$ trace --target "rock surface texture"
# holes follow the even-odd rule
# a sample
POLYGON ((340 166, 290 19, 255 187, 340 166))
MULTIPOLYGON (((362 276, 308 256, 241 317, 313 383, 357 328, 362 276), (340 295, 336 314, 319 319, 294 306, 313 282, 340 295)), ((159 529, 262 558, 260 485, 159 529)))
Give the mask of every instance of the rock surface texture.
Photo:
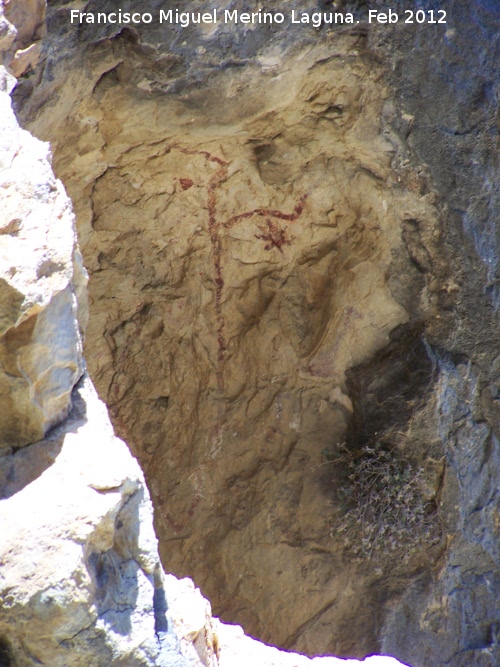
MULTIPOLYGON (((2 406, 0 414, 0 448, 23 445, 41 439, 49 429, 69 412, 71 390, 83 371, 82 347, 77 314, 77 295, 85 289, 86 276, 76 244, 73 212, 60 182, 56 180, 51 169, 48 145, 41 142, 19 127, 12 111, 10 98, 5 89, 0 94, 0 189, 1 197, 0 224, 0 395, 2 406)), ((9 83, 4 71, 2 77, 5 88, 9 83)))
POLYGON ((3 459, 0 480, 0 562, 0 646, 11 660, 0 664, 17 667, 45 664, 55 667, 92 666, 211 666, 216 664, 212 645, 213 627, 209 605, 189 582, 179 582, 172 576, 165 577, 160 566, 152 521, 152 509, 140 469, 123 442, 115 438, 104 407, 87 379, 75 392, 73 412, 46 439, 24 448, 3 459), (182 613, 181 601, 189 613, 182 613))
MULTIPOLYGON (((118 431, 140 462, 151 490, 163 565, 176 574, 193 576, 218 613, 261 639, 310 654, 364 655, 383 650, 417 666, 494 667, 499 664, 498 375, 498 179, 499 11, 493 2, 462 3, 446 2, 447 24, 368 25, 366 3, 341 3, 360 23, 335 27, 219 25, 159 26, 70 25, 70 3, 58 2, 47 12, 47 33, 39 66, 21 80, 14 94, 21 121, 40 139, 51 141, 55 168, 74 202, 81 250, 89 273, 90 319, 85 346, 89 371, 118 431)), ((275 9, 317 10, 315 3, 277 3, 275 9)), ((114 2, 87 2, 88 11, 110 11, 114 2)), ((142 10, 156 12, 165 4, 152 0, 142 10)), ((237 0, 224 6, 242 10, 237 0)))
MULTIPOLYGON (((0 453, 0 667, 78 667, 236 667, 256 659, 261 666, 317 664, 303 656, 286 654, 245 637, 240 628, 221 625, 211 614, 210 606, 190 580, 163 574, 159 559, 151 504, 141 469, 124 443, 115 437, 104 404, 99 400, 87 375, 75 386, 82 373, 81 331, 86 321, 85 275, 75 240, 72 210, 61 184, 53 178, 47 146, 19 128, 11 110, 8 92, 1 92, 0 172, 2 191, 2 269, 4 273, 0 317, 3 327, 1 365, 2 389, 0 453)), ((15 28, 3 19, 0 4, 0 20, 8 64, 16 50, 15 28)), ((362 664, 368 667, 396 667, 401 664, 391 658, 372 657, 362 664)), ((34 19, 32 3, 16 4, 14 16, 34 19)), ((329 658, 320 661, 329 667, 349 666, 362 663, 329 658)), ((13 79, 0 67, 6 91, 13 79)))

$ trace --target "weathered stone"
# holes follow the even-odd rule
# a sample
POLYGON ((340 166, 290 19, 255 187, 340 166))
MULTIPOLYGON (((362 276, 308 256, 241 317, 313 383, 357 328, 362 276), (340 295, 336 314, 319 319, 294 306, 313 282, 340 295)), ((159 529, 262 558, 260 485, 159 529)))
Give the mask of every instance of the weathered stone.
POLYGON ((84 294, 86 275, 77 246, 72 212, 69 201, 61 184, 51 172, 49 147, 19 128, 12 112, 8 93, 0 92, 0 188, 1 198, 0 223, 0 447, 24 445, 40 439, 69 412, 71 391, 83 370, 81 338, 78 321, 83 325, 86 318, 86 300, 84 294))
POLYGON ((408 149, 424 163, 442 201, 444 224, 444 250, 451 258, 453 300, 443 303, 442 319, 453 320, 452 329, 436 329, 428 339, 430 356, 437 376, 435 409, 430 403, 427 409, 427 425, 419 427, 421 438, 437 438, 447 461, 439 497, 443 528, 447 536, 447 547, 438 568, 422 574, 405 592, 400 603, 388 617, 382 645, 386 651, 416 665, 447 664, 457 667, 496 667, 500 662, 498 631, 500 620, 500 524, 500 467, 498 391, 499 381, 498 344, 500 325, 498 314, 498 281, 500 186, 498 154, 499 111, 498 95, 489 92, 499 90, 500 32, 500 4, 486 0, 466 4, 457 0, 448 4, 446 32, 439 37, 433 30, 404 30, 383 45, 393 73, 391 81, 398 93, 397 105, 412 117, 407 140, 408 149))
MULTIPOLYGON (((0 248, 11 267, 3 283, 0 313, 4 383, 17 376, 33 384, 27 393, 20 380, 16 387, 6 384, 4 393, 10 400, 3 413, 7 444, 26 444, 22 449, 0 449, 0 664, 6 667, 32 667, 36 665, 110 667, 211 667, 237 665, 257 657, 262 665, 310 664, 308 658, 286 654, 247 639, 238 629, 223 626, 212 618, 209 604, 189 580, 180 581, 161 571, 152 521, 152 510, 142 473, 123 442, 115 438, 106 411, 87 377, 68 397, 81 371, 81 330, 86 324, 85 274, 75 241, 71 211, 60 182, 56 182, 50 169, 47 148, 17 127, 6 95, 2 95, 2 174, 4 191, 2 233, 6 238, 0 248), (34 411, 30 403, 22 404, 26 394, 35 398, 46 420, 41 426, 26 419, 34 411), (30 445, 29 441, 53 426, 46 438, 30 445)), ((36 10, 44 6, 18 3, 13 12, 29 41, 35 28, 26 23, 25 8, 37 26, 36 10)), ((321 663, 331 667, 361 663, 330 658, 321 663)), ((364 665, 397 665, 396 661, 369 659, 364 665)), ((337 391, 334 399, 349 407, 349 401, 337 391)))
POLYGON ((18 666, 42 664, 65 667, 89 665, 97 667, 175 665, 212 667, 214 646, 206 639, 211 627, 210 607, 190 583, 179 582, 162 574, 152 522, 152 509, 140 469, 122 441, 115 439, 106 411, 87 379, 76 392, 73 411, 61 426, 53 430, 49 438, 3 458, 0 479, 0 561, 0 636, 12 655, 12 664, 18 666), (181 618, 179 598, 189 602, 190 613, 181 618), (170 646, 174 648, 175 662, 167 660, 170 646))
POLYGON ((36 65, 41 52, 41 39, 45 33, 45 20, 46 0, 0 0, 0 63, 8 67, 12 76, 17 77, 32 71, 36 65))
MULTIPOLYGON (((179 581, 171 575, 164 575, 160 565, 152 520, 152 508, 140 469, 123 442, 115 438, 104 406, 98 399, 90 382, 85 379, 75 392, 72 414, 44 440, 2 458, 0 470, 0 562, 0 650, 8 654, 10 667, 31 667, 42 663, 57 667, 113 667, 125 664, 129 667, 235 667, 255 658, 263 666, 315 665, 316 661, 278 651, 245 637, 240 629, 227 627, 212 619, 210 606, 190 580, 179 581)), ((392 659, 367 660, 363 663, 328 658, 319 662, 327 667, 359 665, 396 667, 401 664, 392 659)))
POLYGON ((332 472, 324 455, 343 441, 352 415, 345 373, 389 344, 390 332, 416 315, 432 319, 436 285, 424 286, 422 297, 404 292, 414 273, 400 234, 404 220, 419 220, 429 236, 437 224, 432 192, 422 197, 408 177, 404 183, 390 164, 400 145, 383 118, 390 113, 389 93, 374 62, 366 63, 357 52, 357 37, 343 36, 332 49, 327 43, 274 55, 274 68, 268 71, 264 56, 246 68, 214 74, 198 90, 167 96, 143 92, 147 66, 140 51, 121 33, 89 56, 84 74, 62 64, 66 83, 56 93, 65 99, 64 112, 41 110, 30 127, 53 144, 56 167, 75 203, 85 263, 90 272, 91 319, 87 333, 88 368, 120 431, 145 468, 155 504, 158 534, 165 566, 179 575, 192 575, 224 618, 237 619, 249 631, 269 642, 310 652, 367 653, 378 645, 365 626, 373 623, 360 590, 369 590, 375 575, 353 574, 354 584, 341 566, 343 545, 332 533, 332 472), (366 643, 360 651, 351 626, 356 616, 365 628, 366 643), (394 257, 400 257, 398 299, 391 292, 394 257), (298 595, 308 603, 293 604, 298 595))
POLYGON ((33 42, 40 40, 45 34, 45 24, 46 0, 3 0, 3 5, 5 17, 16 29, 16 39, 14 45, 15 49, 25 49, 30 46, 33 42))
MULTIPOLYGON (((335 651, 360 656, 383 647, 416 665, 447 664, 456 667, 495 667, 498 663, 498 362, 498 241, 495 224, 498 208, 498 10, 490 0, 468 3, 448 1, 448 25, 367 25, 365 3, 337 3, 356 11, 361 23, 351 30, 233 26, 208 31, 192 26, 183 33, 153 25, 133 30, 110 25, 70 27, 64 3, 53 8, 43 66, 15 92, 24 119, 38 135, 53 142, 56 167, 75 201, 82 247, 91 275, 91 322, 87 343, 90 370, 119 430, 145 467, 153 495, 164 563, 180 574, 194 574, 219 611, 262 637, 312 653, 335 651), (395 451, 407 461, 400 474, 416 469, 436 532, 414 531, 411 513, 403 543, 393 549, 390 516, 372 529, 388 531, 387 552, 374 554, 365 533, 337 534, 346 510, 338 496, 352 465, 366 462, 366 447, 380 455, 395 451)), ((111 10, 112 0, 101 0, 98 7, 111 10)))
POLYGON ((0 53, 2 54, 2 58, 8 52, 14 42, 17 33, 13 25, 5 18, 4 14, 0 11, 0 53))

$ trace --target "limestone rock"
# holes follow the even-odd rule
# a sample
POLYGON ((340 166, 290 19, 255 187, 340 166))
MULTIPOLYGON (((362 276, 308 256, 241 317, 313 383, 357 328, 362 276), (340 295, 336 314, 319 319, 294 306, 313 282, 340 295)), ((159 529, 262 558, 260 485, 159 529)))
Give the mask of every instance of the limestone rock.
MULTIPOLYGON (((337 3, 354 10, 361 22, 351 29, 230 26, 209 31, 193 26, 180 37, 180 28, 99 26, 70 27, 64 2, 53 6, 43 65, 15 91, 19 111, 30 128, 53 145, 56 167, 75 203, 83 253, 90 272, 91 320, 87 341, 89 369, 119 431, 143 465, 152 491, 163 562, 180 575, 192 574, 221 615, 282 646, 316 654, 365 655, 381 648, 421 667, 442 662, 454 667, 495 667, 499 663, 498 430, 498 210, 498 9, 493 2, 447 2, 447 25, 367 25, 365 1, 337 3), (437 533, 415 531, 411 512, 400 544, 391 527, 391 516, 366 531, 387 531, 387 551, 373 553, 366 533, 342 533, 350 464, 365 465, 367 449, 381 456, 396 451, 407 463, 394 474, 400 479, 415 469, 437 533)), ((316 2, 275 2, 274 7, 314 9, 316 2)), ((112 8, 112 0, 99 0, 100 9, 112 8)), ((357 517, 363 529, 362 502, 357 517)))
POLYGON ((115 438, 106 412, 87 379, 77 390, 71 415, 44 440, 1 459, 0 544, 0 637, 15 666, 46 664, 63 667, 90 665, 97 667, 128 666, 213 666, 213 647, 205 638, 211 626, 210 606, 195 592, 191 583, 176 582, 162 574, 152 522, 152 509, 141 471, 123 443, 115 438), (185 619, 173 621, 170 594, 174 601, 179 597, 190 600, 190 612, 185 619))
POLYGON ((12 24, 6 18, 0 8, 0 54, 4 57, 11 47, 16 37, 17 32, 12 24))
MULTIPOLYGON (((375 622, 361 591, 384 585, 384 576, 354 572, 356 565, 343 564, 343 543, 332 534, 332 469, 324 455, 343 443, 353 411, 347 388, 347 371, 376 355, 391 342, 391 333, 416 317, 433 318, 438 280, 420 281, 417 291, 408 289, 416 271, 406 252, 401 233, 405 220, 418 220, 422 233, 431 237, 438 224, 431 191, 422 195, 410 178, 403 181, 390 162, 401 146, 384 119, 390 112, 390 96, 376 64, 364 62, 357 50, 357 37, 343 36, 332 48, 327 42, 287 51, 283 45, 274 49, 272 69, 264 52, 246 68, 216 72, 196 88, 164 96, 143 48, 125 31, 94 47, 83 72, 61 62, 56 84, 65 109, 35 109, 31 130, 52 142, 56 170, 74 201, 82 252, 89 272, 90 320, 85 346, 88 368, 120 434, 124 437, 146 472, 156 509, 156 524, 164 566, 179 576, 193 576, 223 619, 240 621, 247 631, 263 640, 302 651, 363 655, 378 648, 367 627, 375 622), (366 643, 359 649, 352 622, 364 628, 366 643), (391 291, 397 272, 399 293, 391 291), (297 595, 308 603, 294 605, 297 595)), ((32 99, 45 95, 43 82, 32 99)))
POLYGON ((51 169, 49 147, 19 127, 12 111, 8 93, 0 92, 0 190, 2 201, 0 212, 0 447, 24 445, 41 439, 48 430, 62 419, 69 411, 71 390, 82 373, 83 365, 80 327, 84 327, 86 303, 84 292, 86 275, 77 245, 71 206, 60 181, 56 180, 51 169))
MULTIPOLYGON (((71 208, 62 187, 52 174, 48 147, 19 129, 10 109, 9 97, 0 93, 0 146, 2 201, 0 257, 3 269, 0 297, 2 411, 0 423, 3 448, 0 453, 0 664, 10 667, 32 667, 36 665, 110 667, 210 667, 240 665, 254 654, 263 664, 309 664, 310 660, 266 647, 213 620, 209 604, 191 582, 163 574, 159 561, 148 492, 140 469, 123 442, 115 437, 105 409, 86 376, 75 390, 73 386, 82 373, 81 334, 86 322, 86 276, 75 240, 71 208)), ((24 45, 39 34, 44 2, 6 3, 17 29, 17 45, 24 45)), ((324 665, 358 664, 330 658, 324 665)), ((24 70, 26 63, 17 52, 14 62, 24 70)), ((15 33, 7 26, 7 47, 15 33)), ((390 658, 383 665, 397 664, 390 658)), ((34 50, 28 45, 23 55, 34 50)))
MULTIPOLYGON (((83 380, 75 391, 73 411, 62 425, 53 430, 50 437, 2 458, 0 481, 0 561, 0 649, 8 658, 10 667, 30 667, 44 663, 56 667, 119 667, 236 667, 254 659, 262 666, 316 665, 304 656, 289 655, 245 637, 240 629, 224 626, 212 618, 210 606, 190 580, 179 580, 161 571, 152 521, 152 508, 140 468, 123 442, 115 438, 104 407, 88 379, 83 380)), ((349 667, 356 665, 395 667, 401 664, 390 658, 369 659, 364 663, 327 658, 317 662, 325 667, 349 667)))
POLYGON ((3 4, 5 17, 16 29, 16 35, 15 46, 18 48, 25 48, 37 40, 39 40, 45 35, 45 24, 46 0, 3 0, 3 4))
POLYGON ((0 44, 0 52, 4 51, 9 54, 6 63, 14 76, 18 77, 33 70, 37 63, 41 52, 41 39, 45 33, 45 22, 46 0, 3 0, 4 15, 3 20, 11 25, 10 31, 13 37, 11 44, 0 44))

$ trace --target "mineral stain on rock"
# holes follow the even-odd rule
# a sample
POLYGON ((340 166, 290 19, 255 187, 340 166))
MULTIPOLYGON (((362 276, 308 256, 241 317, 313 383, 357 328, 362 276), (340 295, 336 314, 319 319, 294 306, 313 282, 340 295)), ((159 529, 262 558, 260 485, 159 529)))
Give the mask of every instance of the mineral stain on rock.
MULTIPOLYGON (((383 133, 382 111, 390 92, 381 85, 381 70, 357 54, 357 38, 347 35, 337 43, 343 58, 331 58, 328 44, 297 50, 281 75, 264 78, 255 66, 216 73, 196 91, 163 96, 141 94, 131 79, 119 77, 97 97, 92 94, 103 67, 111 68, 118 55, 122 68, 134 71, 140 52, 129 45, 125 53, 116 38, 103 47, 95 70, 90 59, 86 76, 63 90, 73 111, 59 122, 55 164, 75 202, 83 252, 90 275, 91 316, 86 341, 89 369, 109 407, 115 424, 143 465, 154 499, 162 556, 176 573, 194 575, 223 618, 239 620, 252 633, 276 644, 305 651, 360 654, 378 648, 374 635, 365 629, 362 649, 340 620, 354 608, 342 568, 342 545, 332 534, 332 492, 324 488, 325 468, 321 451, 343 443, 351 416, 331 395, 347 393, 346 372, 388 346, 391 331, 415 313, 433 320, 433 289, 420 302, 393 297, 389 284, 395 255, 402 258, 400 282, 410 282, 412 269, 401 235, 401 221, 410 215, 438 229, 438 214, 431 195, 421 197, 400 183, 390 158, 401 149, 395 134, 383 133), (158 396, 169 396, 167 410, 156 409, 158 396), (215 115, 217 97, 225 100, 222 116, 215 115), (80 125, 77 118, 95 117, 93 127, 80 125), (85 146, 75 161, 72 144, 85 146), (292 604, 295 594, 305 599, 303 605, 292 604), (239 88, 237 103, 227 91, 239 88), (340 628, 334 634, 324 634, 327 626, 340 628), (137 304, 150 303, 144 316, 137 304), (193 102, 203 90, 204 105, 193 102)), ((48 138, 55 119, 41 108, 36 119, 37 131, 48 138)))
MULTIPOLYGON (((341 3, 361 21, 351 28, 270 27, 186 28, 183 41, 151 24, 134 31, 115 26, 84 26, 76 35, 61 19, 64 8, 49 8, 50 33, 41 67, 15 91, 20 116, 33 132, 52 143, 55 169, 74 201, 80 245, 89 274, 90 319, 85 346, 89 371, 119 430, 144 469, 155 507, 157 533, 164 565, 179 575, 193 575, 222 617, 239 622, 256 637, 304 652, 363 656, 383 649, 415 665, 496 666, 499 660, 494 628, 498 620, 498 513, 497 340, 494 213, 498 197, 490 132, 497 130, 498 110, 492 92, 498 84, 498 42, 492 27, 499 16, 488 1, 466 6, 451 0, 446 9, 451 25, 368 25, 363 19, 364 3, 341 3), (407 526, 389 527, 385 511, 362 512, 374 483, 395 512, 414 510, 407 526), (363 518, 369 516, 396 546, 369 538, 366 549, 344 544, 346 532, 363 547, 363 518), (433 530, 416 540, 413 528, 432 517, 433 530), (477 85, 467 82, 470 71, 482 73, 477 85), (362 527, 352 533, 346 517, 362 527)), ((39 280, 57 276, 63 264, 41 262, 39 280)), ((109 552, 96 563, 96 582, 110 571, 109 552)))

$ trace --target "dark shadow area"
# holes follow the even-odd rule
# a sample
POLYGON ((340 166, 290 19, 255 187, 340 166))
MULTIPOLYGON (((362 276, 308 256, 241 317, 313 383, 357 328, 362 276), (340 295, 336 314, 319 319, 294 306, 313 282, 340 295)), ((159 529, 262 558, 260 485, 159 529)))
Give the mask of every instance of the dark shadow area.
POLYGON ((373 359, 348 372, 348 385, 354 411, 346 441, 332 451, 330 487, 335 493, 335 504, 341 509, 332 530, 343 541, 345 551, 356 563, 371 559, 405 563, 415 560, 425 543, 427 551, 441 540, 441 530, 437 515, 437 490, 432 494, 427 490, 430 484, 435 490, 440 488, 440 474, 437 466, 427 471, 428 457, 439 459, 442 453, 436 449, 435 439, 422 428, 411 426, 423 406, 428 404, 435 380, 435 369, 423 339, 422 325, 417 322, 393 330, 391 343, 373 359))
POLYGON ((161 580, 159 572, 155 579, 155 584, 153 600, 153 604, 155 620, 155 632, 158 637, 163 634, 167 633, 169 629, 168 621, 167 617, 168 605, 164 589, 161 580))
POLYGON ((424 404, 428 395, 432 390, 434 377, 434 365, 428 354, 423 338, 424 323, 412 322, 411 325, 398 326, 391 334, 391 343, 368 362, 348 371, 347 380, 349 395, 353 403, 354 411, 346 443, 349 451, 355 451, 378 440, 394 435, 406 425, 420 405, 424 404))
POLYGON ((0 637, 0 667, 16 667, 15 663, 13 659, 10 647, 6 639, 0 637))

